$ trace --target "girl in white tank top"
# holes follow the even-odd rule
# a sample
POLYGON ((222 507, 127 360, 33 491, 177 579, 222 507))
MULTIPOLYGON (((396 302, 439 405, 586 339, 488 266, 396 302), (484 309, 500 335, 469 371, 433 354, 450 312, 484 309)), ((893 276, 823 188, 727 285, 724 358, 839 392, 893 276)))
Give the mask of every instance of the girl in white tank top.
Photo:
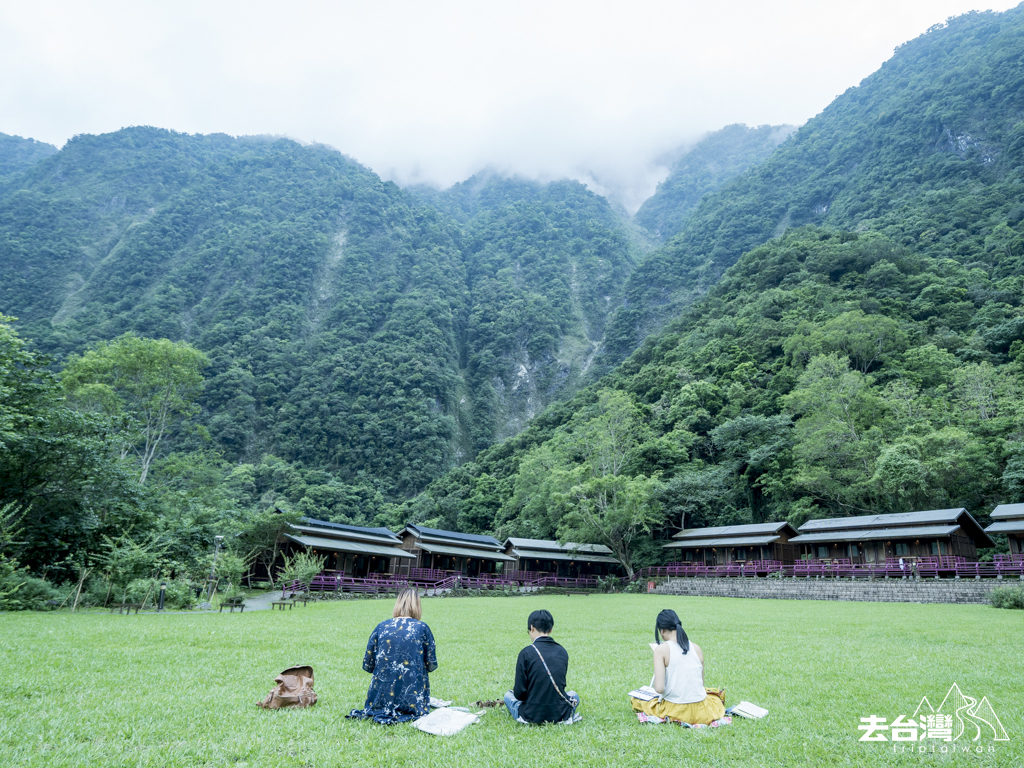
POLYGON ((665 673, 665 683, 662 698, 670 702, 683 704, 701 701, 705 698, 706 692, 703 681, 703 665, 693 645, 685 655, 677 641, 667 642, 669 646, 669 661, 665 673))
POLYGON ((655 629, 656 643, 652 643, 654 668, 654 678, 651 685, 660 695, 653 699, 631 697, 631 707, 642 716, 648 716, 694 725, 710 725, 724 716, 724 691, 704 688, 704 656, 699 646, 690 642, 682 627, 678 615, 673 611, 667 609, 658 614, 655 629))

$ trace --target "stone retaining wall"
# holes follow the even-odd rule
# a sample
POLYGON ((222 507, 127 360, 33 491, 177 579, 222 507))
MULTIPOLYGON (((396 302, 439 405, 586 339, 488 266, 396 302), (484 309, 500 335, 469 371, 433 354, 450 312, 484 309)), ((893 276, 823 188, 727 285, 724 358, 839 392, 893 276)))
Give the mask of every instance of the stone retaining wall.
POLYGON ((796 599, 934 603, 987 603, 989 591, 999 586, 1024 585, 1024 581, 1016 579, 928 579, 924 580, 906 579, 845 580, 826 578, 725 578, 687 577, 669 579, 656 587, 655 592, 661 594, 769 599, 796 599))

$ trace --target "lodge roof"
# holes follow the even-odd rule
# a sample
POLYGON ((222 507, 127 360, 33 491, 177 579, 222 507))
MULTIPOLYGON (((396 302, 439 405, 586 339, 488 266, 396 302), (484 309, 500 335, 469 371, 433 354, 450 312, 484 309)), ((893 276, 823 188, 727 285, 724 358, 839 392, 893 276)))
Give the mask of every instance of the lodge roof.
POLYGON ((998 505, 990 515, 995 522, 985 528, 986 533, 1024 533, 1024 503, 998 505))
POLYGON ((403 550, 396 545, 388 546, 368 543, 364 541, 291 534, 286 533, 285 538, 300 544, 310 549, 325 550, 363 554, 384 557, 394 557, 414 559, 415 556, 403 550))
POLYGON ((917 538, 923 535, 933 535, 944 536, 951 535, 953 531, 943 534, 924 534, 919 530, 910 530, 930 527, 960 529, 980 547, 992 547, 994 543, 974 517, 964 508, 947 509, 836 518, 824 518, 809 520, 798 528, 799 536, 790 543, 805 543, 812 541, 804 537, 808 534, 835 534, 831 540, 827 536, 817 537, 813 541, 854 541, 863 538, 917 538), (854 538, 845 537, 848 531, 887 531, 889 535, 854 538))
POLYGON ((583 544, 568 542, 561 544, 556 541, 514 537, 510 537, 505 540, 505 551, 520 559, 558 560, 588 562, 611 563, 618 563, 617 559, 612 556, 611 548, 601 544, 583 544))
POLYGON ((546 550, 566 552, 592 553, 599 554, 611 554, 611 549, 605 545, 599 544, 583 544, 571 542, 562 543, 552 540, 545 540, 515 537, 510 537, 505 540, 504 546, 507 550, 508 546, 533 550, 546 550))
POLYGON ((738 547, 764 545, 775 543, 782 538, 778 535, 764 535, 762 536, 750 536, 684 539, 671 542, 661 545, 667 549, 695 549, 707 547, 738 547))
POLYGON ((500 551, 488 549, 470 547, 452 546, 433 541, 421 540, 419 546, 422 550, 434 554, 462 557, 466 557, 509 562, 514 562, 514 558, 500 551))
POLYGON ((885 528, 867 528, 833 531, 824 531, 801 534, 789 541, 794 544, 808 544, 822 542, 852 542, 872 540, 915 539, 926 538, 947 537, 960 530, 960 526, 956 525, 940 526, 904 526, 885 528))
POLYGON ((773 536, 773 541, 781 537, 783 533, 794 537, 798 532, 786 521, 762 523, 684 529, 674 534, 672 538, 678 540, 687 540, 719 538, 725 537, 732 538, 773 536))
POLYGON ((387 528, 373 528, 336 523, 309 518, 302 518, 299 523, 289 525, 289 530, 284 533, 284 538, 311 549, 337 551, 385 557, 411 557, 400 548, 401 539, 387 528))
POLYGON ((340 538, 373 542, 384 544, 397 545, 401 543, 401 539, 389 529, 381 527, 373 528, 330 522, 307 517, 302 519, 296 524, 290 524, 290 528, 306 533, 332 538, 340 538))
POLYGON ((964 508, 921 511, 903 513, 881 514, 833 518, 821 518, 809 520, 799 527, 799 531, 806 532, 824 530, 841 530, 863 528, 872 528, 945 523, 950 524, 954 522, 962 515, 969 514, 964 508))
POLYGON ((456 546, 495 550, 503 549, 501 543, 495 538, 491 536, 475 534, 469 534, 453 531, 429 528, 413 524, 408 524, 399 535, 409 532, 417 539, 422 542, 431 542, 441 544, 450 544, 456 546))
POLYGON ((991 514, 992 520, 1024 518, 1024 503, 1016 503, 1014 504, 1005 504, 996 506, 991 514))
POLYGON ((971 513, 963 507, 952 509, 934 509, 917 512, 901 512, 883 515, 860 515, 853 517, 834 517, 809 520, 798 529, 800 536, 791 540, 790 544, 810 544, 816 542, 849 542, 898 539, 920 539, 924 537, 949 537, 959 530, 979 547, 993 547, 994 543, 971 513))

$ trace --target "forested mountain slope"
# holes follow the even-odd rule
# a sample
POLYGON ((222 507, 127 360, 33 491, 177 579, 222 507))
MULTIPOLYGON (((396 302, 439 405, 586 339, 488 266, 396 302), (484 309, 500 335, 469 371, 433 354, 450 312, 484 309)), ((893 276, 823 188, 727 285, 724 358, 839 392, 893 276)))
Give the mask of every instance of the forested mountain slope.
POLYGON ((875 73, 837 99, 754 170, 704 198, 680 233, 630 277, 625 304, 609 325, 604 352, 613 356, 628 354, 640 340, 710 288, 741 254, 792 227, 812 224, 886 232, 895 242, 913 245, 929 254, 960 259, 1019 234, 1022 215, 1020 176, 1024 138, 1024 6, 1001 13, 974 13, 953 19, 904 45, 875 73))
POLYGON ((11 174, 22 171, 42 159, 58 151, 56 147, 38 141, 0 133, 0 188, 2 188, 5 178, 11 174))
POLYGON ((518 431, 548 403, 577 390, 601 344, 607 316, 621 303, 625 280, 650 248, 629 235, 627 224, 603 199, 590 193, 578 183, 566 181, 546 185, 482 174, 435 196, 435 204, 459 221, 469 303, 463 328, 467 386, 474 403, 473 450, 465 458, 493 443, 496 436, 507 437, 518 431))
POLYGON ((754 129, 743 125, 731 125, 709 135, 679 156, 671 165, 666 179, 660 183, 654 195, 644 202, 635 215, 635 221, 662 240, 669 239, 681 230, 692 212, 704 197, 766 159, 787 138, 797 129, 792 126, 760 126, 754 129))
POLYGON ((660 557, 649 535, 679 527, 827 516, 965 506, 983 518, 993 504, 1024 497, 1024 118, 1024 7, 1002 14, 970 14, 901 47, 894 59, 804 127, 761 165, 704 199, 679 235, 641 264, 629 280, 625 304, 605 335, 611 351, 627 348, 648 328, 673 318, 621 367, 569 402, 553 405, 516 438, 495 446, 433 485, 395 517, 529 536, 606 542, 640 559, 660 557))
MULTIPOLYGON (((576 385, 601 337, 605 317, 620 300, 622 287, 637 258, 616 212, 579 184, 488 183, 494 194, 478 194, 471 211, 455 215, 417 200, 331 149, 283 140, 184 135, 137 127, 104 136, 78 136, 58 153, 25 165, 0 198, 0 309, 19 318, 20 333, 57 357, 128 331, 190 342, 209 355, 203 422, 227 460, 254 462, 267 453, 397 498, 416 491, 464 457, 515 431, 538 410, 576 385)), ((449 194, 465 199, 465 188, 449 194)))
MULTIPOLYGON (((189 342, 209 358, 199 412, 166 437, 164 459, 119 491, 122 510, 138 510, 130 494, 161 486, 140 531, 178 510, 166 538, 181 541, 200 512, 212 527, 231 510, 265 510, 273 504, 343 522, 433 522, 443 527, 596 540, 615 530, 614 548, 654 547, 646 532, 688 521, 710 523, 963 504, 978 513, 1001 496, 1024 493, 1020 405, 1024 236, 1024 7, 1001 14, 970 14, 904 45, 881 70, 845 94, 750 170, 728 181, 702 175, 733 161, 691 156, 647 208, 656 228, 681 231, 654 252, 608 203, 573 181, 545 184, 482 175, 442 192, 404 191, 331 149, 279 139, 188 136, 148 127, 75 138, 57 153, 16 140, 0 142, 8 171, 0 180, 0 313, 18 316, 4 359, 32 361, 0 368, 18 387, 49 364, 21 349, 21 338, 54 357, 55 372, 75 353, 128 332, 189 342), (629 357, 614 373, 565 401, 581 385, 629 357), (672 211, 692 206, 699 189, 708 189, 683 222, 672 211)), ((32 403, 51 403, 53 430, 73 422, 98 443, 119 425, 59 401, 58 382, 49 380, 32 403)), ((104 505, 75 497, 75 536, 94 539, 117 526, 92 519, 104 505)), ((0 415, 0 428, 43 451, 55 443, 0 415)), ((40 528, 36 541, 77 539, 40 528)), ((50 519, 41 493, 32 513, 50 519)), ((94 462, 103 451, 80 442, 94 462)))
POLYGON ((1024 496, 1024 274, 1003 275, 1014 258, 1003 251, 979 251, 969 265, 927 255, 878 234, 804 228, 749 252, 666 332, 650 340, 621 368, 567 403, 552 406, 517 437, 489 449, 433 485, 395 516, 521 536, 601 541, 611 544, 632 525, 634 557, 659 557, 646 532, 667 534, 681 526, 721 525, 787 519, 798 525, 809 517, 965 506, 983 518, 993 505, 1024 496))

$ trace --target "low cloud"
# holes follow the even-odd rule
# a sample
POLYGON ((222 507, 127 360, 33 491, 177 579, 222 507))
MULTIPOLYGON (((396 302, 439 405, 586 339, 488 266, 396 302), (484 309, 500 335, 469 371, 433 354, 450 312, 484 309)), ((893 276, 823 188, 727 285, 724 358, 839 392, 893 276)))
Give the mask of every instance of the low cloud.
POLYGON ((880 66, 896 46, 972 5, 962 0, 869 0, 856 4, 822 3, 818 0, 735 0, 717 3, 588 1, 493 3, 466 1, 342 3, 324 1, 287 5, 269 1, 145 3, 104 0, 86 4, 67 1, 42 4, 8 4, 0 12, 0 67, 22 75, 0 82, 0 131, 60 144, 74 134, 111 131, 127 125, 150 124, 182 131, 288 135, 301 140, 329 144, 396 182, 449 186, 486 166, 539 179, 574 177, 611 192, 631 209, 650 193, 665 170, 665 155, 726 124, 801 124, 880 66))

